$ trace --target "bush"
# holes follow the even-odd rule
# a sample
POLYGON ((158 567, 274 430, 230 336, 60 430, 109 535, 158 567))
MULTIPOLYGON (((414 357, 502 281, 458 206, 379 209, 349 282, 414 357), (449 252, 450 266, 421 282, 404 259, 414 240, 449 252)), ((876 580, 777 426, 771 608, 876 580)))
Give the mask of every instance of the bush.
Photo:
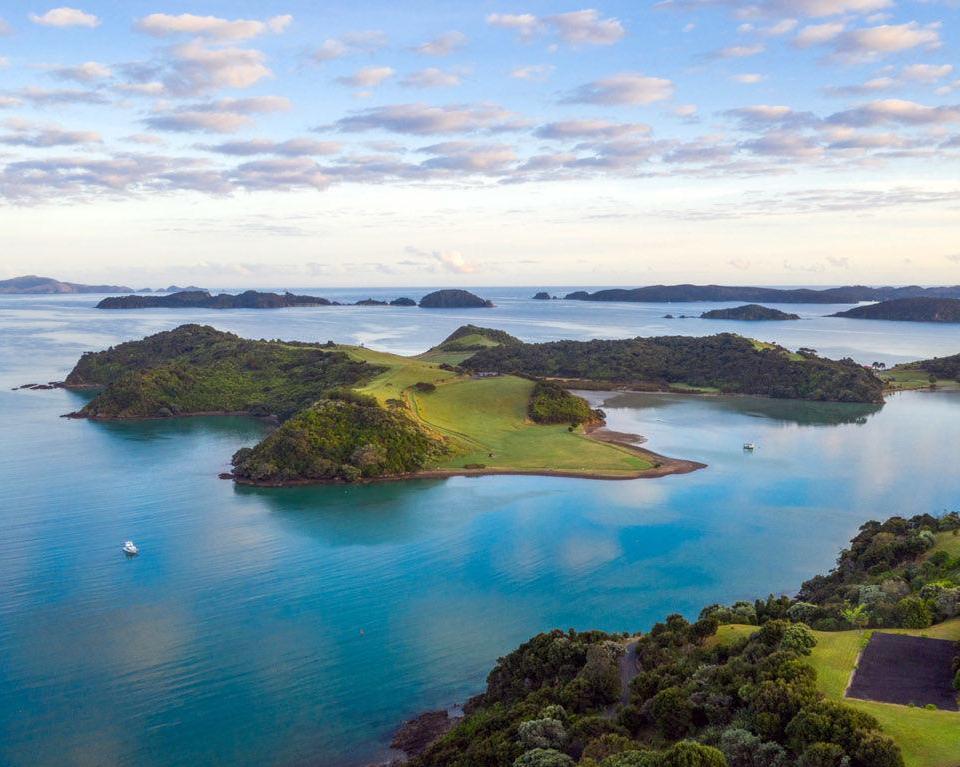
POLYGON ((422 381, 414 384, 412 388, 420 393, 429 394, 435 392, 437 388, 435 384, 428 382, 422 382, 422 381))
POLYGON ((562 723, 558 720, 551 718, 542 718, 521 722, 518 728, 518 739, 522 747, 526 750, 537 749, 555 749, 560 747, 567 736, 562 723))
POLYGON ((894 618, 898 626, 905 628, 920 629, 927 628, 932 624, 933 616, 929 607, 924 600, 916 596, 910 596, 898 601, 894 613, 894 618))
POLYGON ((664 767, 728 767, 727 762, 722 752, 715 748, 691 741, 684 741, 675 744, 663 754, 660 764, 664 767))
POLYGON ((554 749, 547 749, 537 748, 523 754, 514 761, 514 767, 574 767, 575 764, 572 758, 554 749))
POLYGON ((602 413, 592 410, 586 400, 570 393, 555 383, 544 381, 538 381, 532 390, 528 404, 528 415, 534 422, 544 424, 568 424, 573 426, 602 420, 602 413))
POLYGON ((659 692, 652 698, 649 708, 649 714, 654 724, 663 735, 670 740, 674 740, 684 737, 688 732, 693 721, 693 708, 690 703, 688 695, 679 687, 670 687, 659 692))

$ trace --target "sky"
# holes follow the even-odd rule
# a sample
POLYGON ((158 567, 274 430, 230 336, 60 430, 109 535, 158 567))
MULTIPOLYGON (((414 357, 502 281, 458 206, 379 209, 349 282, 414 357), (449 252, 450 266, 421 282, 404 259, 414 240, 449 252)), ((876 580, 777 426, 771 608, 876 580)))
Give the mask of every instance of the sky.
POLYGON ((152 286, 186 282, 216 286, 636 285, 690 281, 735 284, 960 284, 960 5, 954 0, 666 0, 585 5, 548 2, 163 2, 84 0, 77 7, 7 0, 0 2, 0 278, 30 273, 70 280, 152 286))

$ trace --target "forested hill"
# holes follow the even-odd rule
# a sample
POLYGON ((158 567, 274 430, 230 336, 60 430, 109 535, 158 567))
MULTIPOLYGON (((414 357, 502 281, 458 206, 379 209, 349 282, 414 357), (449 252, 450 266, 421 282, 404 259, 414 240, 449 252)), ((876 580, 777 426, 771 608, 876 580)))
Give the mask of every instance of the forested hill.
POLYGON ((744 301, 758 303, 858 303, 862 301, 882 301, 900 298, 926 297, 945 298, 960 298, 960 285, 926 288, 919 286, 888 287, 850 286, 821 289, 793 288, 789 289, 743 286, 697 285, 684 284, 680 285, 657 285, 634 288, 605 289, 590 293, 586 291, 577 291, 564 296, 569 300, 637 302, 651 302, 744 301))
POLYGON ((234 309, 238 308, 255 309, 282 308, 296 306, 329 306, 335 304, 327 299, 315 296, 297 295, 288 292, 281 294, 249 290, 236 295, 226 294, 213 295, 206 291, 185 291, 162 296, 148 295, 131 295, 111 297, 104 299, 98 303, 96 308, 114 310, 152 308, 197 308, 234 309))
POLYGON ((865 306, 859 306, 842 312, 836 313, 830 316, 860 319, 924 322, 960 323, 960 300, 952 298, 940 298, 918 297, 891 300, 865 306))
POLYGON ((819 357, 811 353, 792 354, 779 347, 758 343, 734 334, 720 334, 706 337, 673 336, 616 340, 570 341, 498 346, 480 350, 461 364, 469 370, 519 374, 529 376, 599 382, 643 388, 668 388, 677 384, 732 393, 752 394, 783 398, 846 402, 882 402, 882 383, 878 377, 851 360, 836 361, 819 357))
POLYGON ((745 321, 772 321, 795 320, 801 319, 798 315, 784 312, 756 304, 750 304, 737 307, 711 310, 701 314, 702 319, 732 320, 745 321))

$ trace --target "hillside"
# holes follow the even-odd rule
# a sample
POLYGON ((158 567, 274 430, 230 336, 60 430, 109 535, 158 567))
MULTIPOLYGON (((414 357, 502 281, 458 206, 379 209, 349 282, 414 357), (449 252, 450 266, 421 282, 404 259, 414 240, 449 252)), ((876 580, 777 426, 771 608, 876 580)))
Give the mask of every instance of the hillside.
POLYGON ((959 516, 952 513, 940 518, 928 516, 865 523, 831 575, 821 579, 845 591, 845 610, 833 624, 813 631, 806 623, 819 607, 799 598, 773 597, 704 608, 696 622, 671 614, 642 636, 556 629, 537 635, 497 661, 482 692, 464 706, 465 715, 445 734, 430 739, 409 763, 411 767, 773 767, 953 767, 960 713, 850 699, 844 694, 859 652, 870 636, 861 634, 856 603, 873 605, 871 588, 893 597, 895 583, 910 583, 901 601, 915 600, 931 612, 927 621, 891 633, 960 639, 960 619, 954 618, 960 597, 959 516), (896 568, 896 577, 883 571, 889 564, 896 568))
POLYGON ((960 389, 960 354, 901 364, 879 373, 884 382, 887 387, 894 390, 935 388, 942 389, 960 389))
POLYGON ((924 288, 919 286, 889 287, 847 286, 834 288, 816 289, 798 288, 786 289, 740 286, 698 285, 685 284, 681 285, 656 285, 629 289, 625 288, 600 290, 592 293, 585 291, 576 291, 565 296, 569 300, 641 302, 745 301, 760 303, 857 303, 863 301, 882 301, 891 299, 923 296, 934 297, 960 298, 960 285, 954 286, 924 288))
POLYGON ((587 382, 596 382, 645 389, 693 388, 702 390, 762 395, 780 398, 846 402, 882 402, 882 383, 874 374, 849 360, 835 361, 811 355, 801 356, 771 345, 760 344, 733 334, 721 334, 702 338, 677 336, 614 340, 568 341, 495 347, 479 351, 461 363, 467 369, 587 382))
POLYGON ((224 294, 213 295, 205 291, 185 291, 164 295, 130 295, 105 298, 96 305, 97 309, 116 310, 156 308, 268 309, 301 306, 330 306, 336 304, 324 298, 287 293, 281 294, 249 290, 236 295, 224 294))
POLYGON ((860 306, 830 315, 834 317, 879 320, 921 322, 960 323, 960 299, 952 298, 939 298, 919 297, 890 300, 865 306, 860 306))
POLYGON ((492 302, 465 290, 455 289, 446 289, 432 292, 423 297, 418 304, 422 308, 490 308, 494 306, 492 302))
POLYGON ((310 481, 350 481, 383 477, 497 473, 551 474, 623 479, 695 470, 700 464, 676 461, 633 447, 593 439, 582 426, 593 425, 599 417, 583 400, 557 387, 537 388, 533 381, 512 376, 475 377, 451 365, 473 352, 440 349, 462 343, 469 347, 520 342, 503 332, 465 325, 434 350, 418 357, 404 357, 361 347, 249 340, 200 325, 188 325, 96 353, 84 354, 64 383, 67 387, 101 389, 74 417, 106 420, 230 413, 275 416, 281 426, 259 445, 239 451, 235 457, 235 477, 238 481, 271 484, 310 481))
POLYGON ((60 281, 52 278, 29 275, 0 281, 0 294, 61 294, 88 293, 133 292, 131 287, 112 285, 90 285, 60 281))
POLYGON ((732 308, 718 309, 705 312, 700 315, 702 319, 753 321, 766 321, 799 320, 799 315, 789 313, 755 304, 749 304, 732 308))

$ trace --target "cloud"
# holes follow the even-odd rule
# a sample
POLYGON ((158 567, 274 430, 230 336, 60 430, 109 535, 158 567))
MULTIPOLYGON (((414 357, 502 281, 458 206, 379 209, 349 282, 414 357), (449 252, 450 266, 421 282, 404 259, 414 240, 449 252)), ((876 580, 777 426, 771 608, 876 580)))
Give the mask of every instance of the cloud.
POLYGON ((463 171, 472 173, 498 171, 503 169, 517 160, 517 156, 513 147, 505 144, 487 144, 465 141, 451 141, 424 147, 418 151, 435 155, 422 163, 422 167, 433 170, 442 170, 463 171))
POLYGON ((401 80, 401 86, 424 89, 427 88, 452 87, 461 85, 461 77, 458 73, 446 71, 436 68, 430 67, 409 74, 401 80))
POLYGON ((289 157, 303 157, 338 154, 343 147, 339 142, 321 141, 308 138, 297 138, 279 142, 263 139, 228 142, 213 145, 205 144, 198 144, 197 148, 216 153, 233 156, 275 155, 289 157))
POLYGON ((904 67, 901 73, 902 79, 914 82, 927 83, 932 83, 950 75, 954 70, 954 66, 947 64, 941 65, 919 64, 915 64, 904 67))
POLYGON ((465 46, 468 41, 467 36, 461 32, 455 30, 444 33, 432 40, 423 43, 415 49, 420 54, 439 57, 447 56, 465 46))
POLYGON ((282 158, 252 161, 240 165, 228 176, 233 183, 248 190, 287 190, 299 188, 312 188, 320 190, 326 189, 330 185, 332 180, 317 163, 306 157, 298 158, 282 158))
POLYGON ((746 2, 742 0, 662 0, 654 7, 684 10, 696 10, 720 7, 725 7, 731 10, 736 17, 750 19, 764 17, 825 17, 846 14, 866 14, 892 7, 894 0, 758 0, 754 2, 746 2))
POLYGON ((787 105, 777 105, 759 104, 727 110, 721 114, 726 117, 736 119, 741 130, 765 130, 774 125, 781 127, 814 125, 819 123, 819 119, 810 112, 797 112, 787 105))
POLYGON ((742 142, 737 146, 756 155, 772 156, 784 158, 807 159, 821 156, 824 151, 817 138, 783 130, 776 130, 767 133, 757 138, 742 142))
POLYGON ((511 78, 538 82, 547 80, 555 68, 553 65, 544 65, 529 65, 516 68, 512 70, 509 74, 511 78))
POLYGON ((29 123, 11 120, 4 123, 7 128, 11 128, 14 132, 4 135, 0 135, 0 144, 10 146, 45 148, 60 146, 71 146, 101 143, 102 139, 99 133, 91 131, 74 131, 66 130, 57 125, 47 126, 39 126, 29 123))
POLYGON ((12 108, 18 106, 22 104, 21 100, 17 98, 9 96, 4 96, 0 95, 0 109, 8 108, 12 108))
POLYGON ((134 25, 137 30, 156 37, 166 37, 176 35, 202 36, 220 40, 241 40, 253 38, 268 32, 281 33, 286 29, 292 20, 290 15, 275 16, 265 21, 240 19, 232 20, 211 16, 200 16, 188 13, 173 15, 162 13, 154 13, 138 20, 134 25))
POLYGON ((649 125, 638 123, 616 123, 604 120, 594 119, 583 119, 548 123, 541 126, 534 131, 534 135, 541 138, 562 140, 571 139, 612 139, 634 134, 649 134, 652 130, 649 125))
POLYGON ((12 33, 12 29, 8 23, 0 16, 0 36, 4 36, 8 35, 12 33))
POLYGON ((907 125, 940 125, 960 122, 960 104, 935 107, 926 106, 912 101, 897 99, 886 99, 871 102, 852 109, 836 113, 826 119, 830 123, 860 127, 866 127, 892 123, 907 125))
POLYGON ((758 43, 747 45, 736 45, 723 48, 716 51, 709 55, 711 58, 720 59, 745 58, 757 55, 764 52, 766 48, 763 44, 758 43))
POLYGON ((312 57, 316 62, 321 63, 361 53, 372 53, 382 49, 388 44, 387 34, 379 30, 364 30, 346 34, 338 38, 328 38, 313 52, 312 57))
POLYGON ((378 86, 386 80, 393 76, 395 72, 392 68, 384 66, 368 66, 361 69, 350 75, 336 78, 337 83, 351 87, 360 88, 370 88, 378 86))
POLYGON ((921 47, 930 50, 938 47, 942 44, 939 35, 940 23, 921 25, 914 21, 897 25, 884 25, 847 31, 837 39, 836 52, 855 58, 871 58, 921 47))
POLYGON ((122 140, 141 145, 165 146, 166 142, 163 138, 150 134, 142 133, 138 133, 124 137, 122 140))
POLYGON ((174 95, 196 95, 224 88, 247 88, 273 75, 265 63, 265 56, 260 50, 231 47, 209 48, 200 41, 196 40, 172 47, 170 51, 169 70, 163 78, 166 88, 174 95))
POLYGON ((732 76, 731 79, 742 84, 757 84, 763 81, 766 77, 765 75, 757 73, 745 73, 732 76))
POLYGON ((111 103, 109 99, 101 92, 76 89, 46 89, 29 86, 18 91, 16 95, 22 100, 39 106, 73 104, 85 104, 98 105, 111 103))
POLYGON ((101 22, 97 16, 72 7, 60 7, 52 9, 41 15, 31 13, 28 17, 32 22, 39 25, 63 28, 68 27, 79 27, 96 28, 101 22))
POLYGON ((113 72, 106 66, 97 62, 89 61, 82 64, 70 67, 60 67, 52 70, 52 74, 59 79, 86 83, 109 78, 113 76, 113 72))
POLYGON ((841 35, 845 29, 845 24, 838 22, 828 22, 826 23, 806 26, 798 32, 794 39, 794 43, 797 47, 805 48, 823 44, 832 41, 841 35))
POLYGON ((637 105, 647 104, 671 98, 674 92, 674 85, 669 79, 645 76, 634 72, 625 72, 584 84, 570 92, 562 99, 560 103, 582 103, 608 105, 622 105, 626 104, 637 105))
POLYGON ((930 85, 950 75, 955 68, 951 65, 914 64, 903 67, 897 75, 873 78, 860 84, 841 86, 831 86, 824 89, 825 94, 837 96, 856 96, 874 94, 879 91, 903 88, 914 87, 918 84, 930 85))
POLYGON ((265 96, 242 99, 222 99, 212 102, 184 105, 172 111, 164 112, 145 118, 142 123, 153 129, 168 132, 232 133, 253 123, 251 115, 283 111, 290 108, 290 102, 286 98, 274 96, 265 96))
POLYGON ((489 25, 516 31, 522 40, 528 40, 537 34, 553 33, 571 46, 592 45, 611 45, 623 38, 626 32, 621 22, 615 18, 602 18, 598 10, 592 9, 584 9, 540 18, 532 14, 509 14, 491 13, 485 19, 489 25))
POLYGON ((467 261, 461 252, 456 250, 447 250, 445 251, 432 251, 429 256, 440 265, 444 270, 458 274, 470 274, 477 271, 477 267, 473 264, 467 261))
POLYGON ((525 125, 514 113, 494 104, 432 106, 420 103, 391 105, 359 111, 337 121, 333 127, 342 132, 357 132, 373 130, 383 130, 396 133, 422 135, 477 131, 483 129, 492 131, 515 130, 525 125))

